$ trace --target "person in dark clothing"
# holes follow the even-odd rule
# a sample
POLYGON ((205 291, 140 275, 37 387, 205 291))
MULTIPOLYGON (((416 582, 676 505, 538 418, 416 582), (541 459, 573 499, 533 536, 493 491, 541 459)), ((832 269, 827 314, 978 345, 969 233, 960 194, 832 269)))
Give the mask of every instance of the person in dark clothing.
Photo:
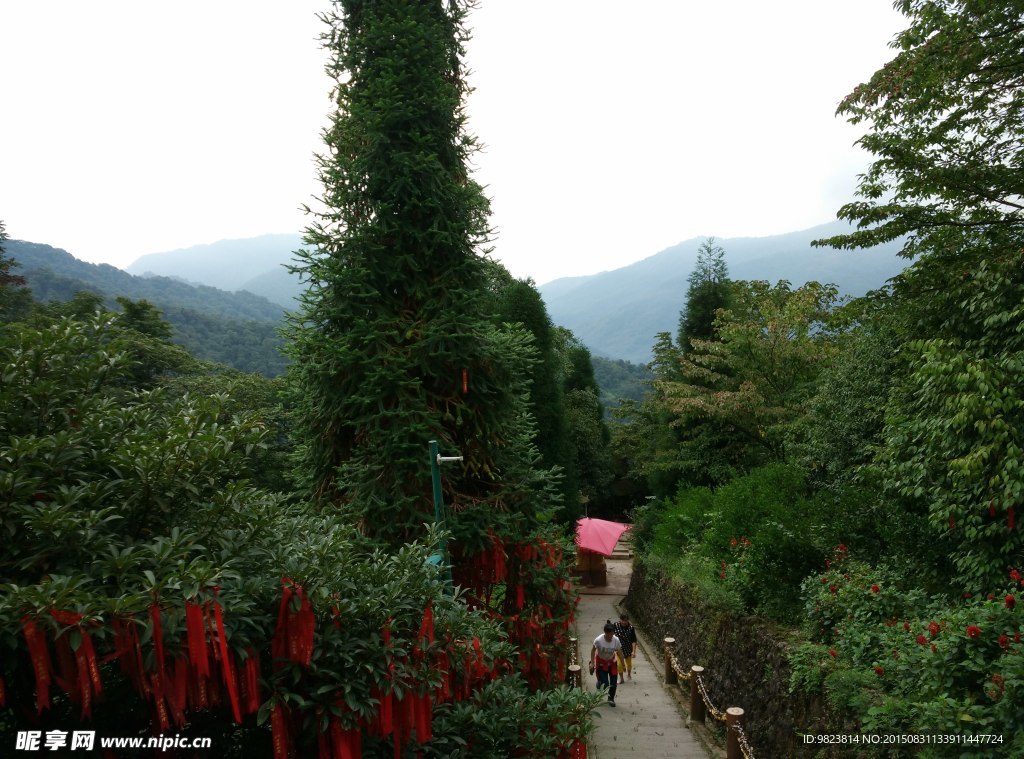
POLYGON ((614 634, 619 640, 621 644, 621 650, 618 654, 618 666, 619 682, 624 682, 626 677, 632 680, 633 656, 636 640, 636 629, 632 626, 628 613, 622 613, 618 622, 614 624, 613 629, 614 634))

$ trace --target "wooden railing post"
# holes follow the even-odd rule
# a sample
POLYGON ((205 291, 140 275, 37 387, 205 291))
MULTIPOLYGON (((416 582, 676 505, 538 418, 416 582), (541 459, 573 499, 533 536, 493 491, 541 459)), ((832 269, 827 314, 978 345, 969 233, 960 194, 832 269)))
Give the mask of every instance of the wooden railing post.
POLYGON ((663 641, 665 654, 665 679, 667 684, 672 685, 677 684, 678 680, 677 675, 673 666, 672 659, 674 651, 675 639, 671 637, 665 637, 663 641))
POLYGON ((690 710, 689 720, 698 722, 703 725, 705 721, 706 710, 704 702, 699 689, 699 680, 704 670, 702 666, 694 665, 691 667, 690 686, 690 710))
POLYGON ((577 664, 573 664, 568 666, 567 683, 572 687, 582 687, 581 667, 577 664))
POLYGON ((726 711, 727 743, 727 750, 726 759, 743 759, 739 741, 739 736, 737 732, 734 728, 734 724, 742 728, 744 723, 744 709, 737 707, 729 707, 726 711))

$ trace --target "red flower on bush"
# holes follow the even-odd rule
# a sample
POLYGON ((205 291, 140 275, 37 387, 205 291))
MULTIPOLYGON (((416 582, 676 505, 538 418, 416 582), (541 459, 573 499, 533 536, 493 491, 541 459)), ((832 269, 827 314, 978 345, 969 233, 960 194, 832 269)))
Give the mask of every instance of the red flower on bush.
POLYGON ((881 590, 878 584, 873 584, 869 587, 872 593, 877 593, 881 590))
POLYGON ((975 625, 969 625, 967 628, 967 635, 972 638, 979 638, 982 632, 981 628, 975 625))
POLYGON ((1010 579, 1016 582, 1019 582, 1023 579, 1019 571, 1015 569, 1010 571, 1010 579))
POLYGON ((998 643, 1000 647, 1006 649, 1009 645, 1009 637, 1005 634, 1001 634, 998 639, 998 643))
POLYGON ((910 632, 911 631, 911 627, 908 621, 903 623, 903 628, 906 632, 910 632))
POLYGON ((935 653, 937 652, 937 648, 934 643, 932 644, 931 645, 931 650, 934 654, 935 653))
POLYGON ((919 634, 916 638, 916 642, 921 645, 926 645, 928 642, 927 638, 922 634, 919 634))
POLYGON ((1015 605, 1015 597, 1012 595, 1006 595, 1004 601, 1006 608, 1013 609, 1015 605))
POLYGON ((883 667, 875 665, 873 668, 875 672, 878 676, 884 676, 885 672, 883 667))
POLYGON ((967 592, 963 593, 963 598, 967 599, 972 597, 972 594, 970 593, 965 593, 967 592))
POLYGON ((988 594, 986 598, 986 600, 991 601, 995 599, 995 596, 992 594, 988 594))
POLYGON ((1017 643, 1021 643, 1021 636, 1020 632, 1016 632, 1014 635, 1014 642, 1017 643))
POLYGON ((832 658, 837 658, 838 654, 835 648, 830 648, 829 651, 830 656, 834 657, 832 658))
POLYGON ((720 576, 721 579, 724 579, 726 575, 725 572, 720 572, 719 576, 720 576))
POLYGON ((735 538, 731 538, 730 541, 730 546, 736 546, 737 544, 737 539, 735 538))
POLYGON ((933 638, 937 636, 939 632, 939 626, 935 621, 928 623, 928 628, 929 632, 933 638))
POLYGON ((832 594, 837 594, 838 590, 837 586, 833 584, 834 585, 830 585, 829 589, 832 594))

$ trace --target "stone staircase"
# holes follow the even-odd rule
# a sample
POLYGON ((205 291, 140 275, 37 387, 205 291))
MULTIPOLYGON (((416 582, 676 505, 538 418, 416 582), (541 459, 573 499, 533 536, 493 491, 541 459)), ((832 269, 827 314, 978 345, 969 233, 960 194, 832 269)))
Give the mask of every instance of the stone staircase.
POLYGON ((630 532, 626 531, 622 536, 616 546, 612 554, 608 559, 609 561, 622 560, 630 560, 633 558, 632 543, 630 532))

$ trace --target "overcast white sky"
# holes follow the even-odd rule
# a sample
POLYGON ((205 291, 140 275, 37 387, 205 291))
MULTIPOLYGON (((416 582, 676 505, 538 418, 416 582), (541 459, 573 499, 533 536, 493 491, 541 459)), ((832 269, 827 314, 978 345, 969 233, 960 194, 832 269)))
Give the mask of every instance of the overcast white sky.
MULTIPOLYGON (((591 273, 629 264, 694 235, 759 236, 797 230, 832 220, 868 159, 851 146, 859 133, 833 114, 838 101, 894 54, 887 44, 905 24, 888 0, 628 0, 483 0, 471 17, 471 126, 486 148, 475 158, 476 174, 493 201, 496 255, 516 275, 543 283, 559 276, 591 273)), ((307 221, 298 208, 318 193, 312 158, 330 105, 316 14, 329 6, 328 0, 101 0, 0 0, 0 215, 12 237, 61 246, 83 260, 126 266, 140 255, 219 240, 301 230, 307 221)))

